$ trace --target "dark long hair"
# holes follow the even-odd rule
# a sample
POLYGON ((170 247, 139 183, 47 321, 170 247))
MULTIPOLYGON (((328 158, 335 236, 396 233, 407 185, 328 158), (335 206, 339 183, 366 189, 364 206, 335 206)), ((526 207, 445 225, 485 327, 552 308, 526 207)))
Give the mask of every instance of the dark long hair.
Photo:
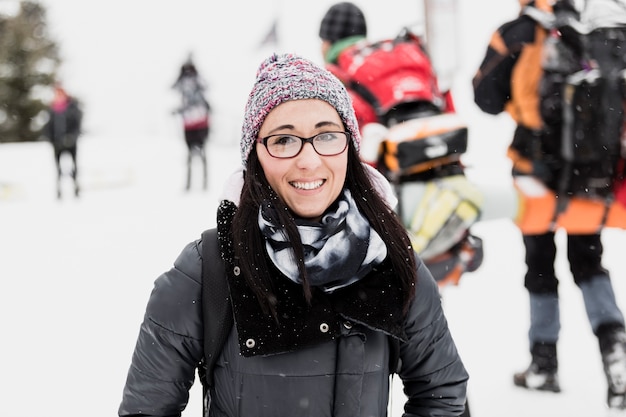
MULTIPOLYGON (((307 301, 311 301, 311 290, 305 269, 303 248, 293 215, 284 202, 270 186, 259 161, 255 148, 253 147, 247 162, 240 204, 233 220, 234 251, 242 273, 248 284, 255 294, 264 312, 270 313, 276 318, 276 298, 272 280, 265 254, 265 242, 258 225, 258 214, 260 205, 264 202, 271 202, 279 216, 279 223, 284 226, 284 232, 294 252, 294 259, 297 263, 302 281, 303 292, 307 301)), ((405 229, 396 213, 386 203, 375 189, 353 145, 348 146, 348 163, 345 187, 349 189, 359 210, 369 222, 371 226, 385 242, 392 265, 406 294, 402 312, 406 313, 415 292, 415 284, 417 277, 415 254, 405 229)))

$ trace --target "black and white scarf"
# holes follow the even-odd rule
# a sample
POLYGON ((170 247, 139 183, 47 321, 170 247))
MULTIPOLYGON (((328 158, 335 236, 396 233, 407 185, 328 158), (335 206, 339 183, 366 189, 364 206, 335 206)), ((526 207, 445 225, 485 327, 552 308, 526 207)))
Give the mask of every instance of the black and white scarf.
MULTIPOLYGON (((349 285, 364 277, 376 265, 381 263, 387 257, 387 249, 382 239, 371 227, 369 223, 359 211, 351 195, 350 191, 346 189, 340 197, 323 216, 321 222, 313 222, 301 219, 295 219, 304 248, 304 262, 310 284, 329 292, 349 285)), ((260 207, 258 219, 260 230, 265 238, 267 251, 273 263, 283 274, 296 283, 302 283, 290 243, 282 229, 277 226, 278 220, 275 207, 271 203, 267 202, 260 207)))

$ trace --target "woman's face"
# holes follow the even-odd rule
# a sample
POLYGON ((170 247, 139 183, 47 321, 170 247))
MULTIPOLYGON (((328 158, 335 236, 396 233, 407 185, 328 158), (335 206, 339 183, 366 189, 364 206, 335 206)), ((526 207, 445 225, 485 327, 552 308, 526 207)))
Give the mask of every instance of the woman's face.
MULTIPOLYGON (((272 157, 262 143, 256 143, 256 150, 267 180, 274 191, 281 197, 297 217, 318 221, 329 206, 336 200, 343 188, 346 176, 348 153, 346 149, 340 154, 332 156, 321 156, 314 149, 311 143, 306 143, 300 153, 292 158, 284 159, 272 157)), ((259 131, 260 138, 276 134, 290 134, 307 138, 325 132, 345 130, 337 111, 325 101, 316 99, 286 101, 273 109, 266 118, 259 131)))

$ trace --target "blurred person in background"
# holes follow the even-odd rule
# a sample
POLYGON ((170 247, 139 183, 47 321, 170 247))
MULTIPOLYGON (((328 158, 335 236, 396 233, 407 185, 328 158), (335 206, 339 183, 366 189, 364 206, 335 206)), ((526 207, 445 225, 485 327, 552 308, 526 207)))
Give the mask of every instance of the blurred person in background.
POLYGON ((74 97, 68 94, 62 86, 57 83, 54 88, 54 96, 48 110, 48 122, 43 126, 42 134, 53 144, 55 162, 57 170, 57 178, 56 182, 58 199, 62 199, 62 180, 64 176, 64 168, 62 162, 63 155, 68 155, 71 160, 71 166, 69 170, 69 176, 72 178, 74 195, 78 197, 80 193, 80 189, 78 181, 77 150, 78 139, 81 133, 81 128, 83 113, 78 100, 74 97))
MULTIPOLYGON (((362 159, 381 171, 392 184, 400 201, 397 209, 411 237, 414 246, 441 287, 451 284, 457 285, 463 273, 475 271, 482 263, 482 240, 469 232, 469 227, 478 217, 482 197, 476 188, 465 178, 463 167, 459 160, 462 146, 455 146, 467 138, 467 130, 455 111, 450 91, 440 92, 437 76, 422 39, 406 28, 402 28, 396 38, 372 42, 367 39, 367 24, 364 12, 352 2, 340 2, 332 5, 323 16, 319 28, 322 55, 327 69, 338 77, 345 85, 351 97, 363 139, 362 159), (446 148, 455 149, 453 153, 430 158, 426 157, 431 139, 440 145, 443 137, 455 142, 446 148), (413 165, 396 170, 399 160, 413 160, 413 165), (383 149, 395 149, 385 155, 383 149), (396 143, 390 137, 399 138, 396 143)), ((470 417, 469 407, 466 402, 464 417, 470 417)))
POLYGON ((182 117, 184 137, 188 149, 187 166, 187 173, 185 189, 189 191, 191 187, 192 169, 194 157, 198 157, 202 164, 202 186, 205 191, 208 187, 208 170, 205 146, 210 134, 210 121, 211 107, 205 96, 206 84, 199 74, 197 68, 190 57, 181 67, 179 75, 172 88, 181 94, 181 105, 174 112, 182 117))
MULTIPOLYGON (((520 13, 516 18, 500 26, 492 36, 485 55, 473 80, 475 102, 484 111, 490 114, 508 113, 517 124, 508 155, 512 162, 512 173, 515 181, 531 178, 557 192, 561 191, 561 174, 566 166, 561 153, 563 111, 554 111, 564 106, 559 92, 562 85, 557 85, 557 93, 543 96, 544 92, 551 91, 548 82, 558 76, 556 63, 565 68, 573 61, 573 71, 577 71, 582 60, 569 60, 564 57, 581 55, 570 53, 583 44, 565 36, 573 34, 579 17, 575 5, 569 0, 552 1, 546 0, 520 0, 520 13), (545 45, 562 38, 560 52, 569 51, 556 62, 545 45), (557 26, 562 20, 554 18, 557 11, 565 24, 557 26), (551 117, 556 115, 558 123, 551 123, 551 117)), ((567 235, 567 257, 574 282, 581 291, 588 320, 593 334, 597 337, 608 388, 608 407, 616 409, 626 409, 626 333, 624 329, 624 316, 617 303, 609 273, 602 265, 603 248, 600 232, 588 233, 572 232, 564 228, 567 235)), ((528 337, 531 361, 526 369, 513 375, 513 383, 522 388, 559 393, 561 389, 558 374, 559 366, 557 348, 561 326, 558 288, 559 282, 555 272, 556 247, 554 230, 546 226, 547 231, 532 233, 522 232, 527 270, 523 282, 529 296, 530 323, 528 337)), ((587 166, 581 164, 579 170, 570 177, 583 182, 587 166)), ((575 192, 567 191, 560 194, 561 201, 571 197, 575 192)), ((592 186, 584 186, 583 192, 587 193, 592 186)), ((623 47, 619 53, 623 58, 623 47)), ((605 160, 603 165, 611 165, 605 160)))

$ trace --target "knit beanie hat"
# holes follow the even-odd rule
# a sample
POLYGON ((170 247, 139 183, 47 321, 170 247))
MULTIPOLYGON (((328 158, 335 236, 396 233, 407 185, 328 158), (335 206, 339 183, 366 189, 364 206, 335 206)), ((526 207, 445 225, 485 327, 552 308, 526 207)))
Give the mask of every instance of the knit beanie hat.
POLYGON ((367 36, 367 28, 365 18, 363 13, 355 4, 348 2, 342 2, 334 5, 327 11, 321 22, 319 33, 319 37, 332 43, 345 38, 355 36, 367 36))
POLYGON ((245 168, 250 152, 257 139, 260 128, 269 112, 283 102, 302 99, 320 99, 327 102, 335 108, 352 139, 355 148, 359 152, 361 139, 355 114, 350 96, 341 81, 327 70, 320 67, 311 61, 295 54, 288 53, 279 55, 274 54, 262 62, 257 72, 255 83, 250 94, 245 108, 240 147, 242 161, 245 168))

